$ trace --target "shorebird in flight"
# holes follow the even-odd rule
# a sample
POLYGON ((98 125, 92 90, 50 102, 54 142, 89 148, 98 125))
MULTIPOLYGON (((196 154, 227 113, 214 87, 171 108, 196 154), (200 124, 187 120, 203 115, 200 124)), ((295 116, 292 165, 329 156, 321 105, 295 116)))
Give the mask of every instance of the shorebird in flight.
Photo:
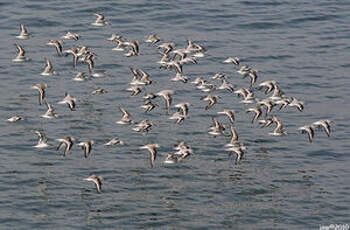
POLYGON ((17 48, 17 52, 18 52, 16 57, 13 59, 11 60, 14 62, 22 62, 27 61, 30 59, 26 57, 25 54, 26 53, 24 49, 21 45, 17 44, 15 44, 16 48, 17 48))
POLYGON ((56 49, 58 56, 62 56, 62 43, 64 43, 60 40, 49 40, 48 44, 47 42, 46 44, 50 46, 54 46, 56 49))
POLYGON ((102 14, 96 13, 92 14, 97 17, 95 21, 95 22, 92 23, 93 26, 97 26, 99 27, 103 26, 110 25, 110 23, 106 21, 105 20, 105 16, 102 14))
POLYGON ((84 157, 87 158, 90 154, 92 147, 92 146, 95 142, 92 140, 88 140, 90 141, 85 141, 78 143, 78 146, 81 146, 84 151, 84 157))
POLYGON ((61 101, 58 102, 58 104, 67 104, 71 111, 75 111, 76 103, 76 98, 72 97, 71 95, 66 92, 65 94, 65 98, 61 101))
POLYGON ((38 130, 35 130, 34 132, 38 137, 38 143, 34 146, 32 147, 39 148, 44 148, 49 146, 48 142, 47 144, 47 139, 44 133, 38 130))
POLYGON ((29 88, 38 90, 39 94, 39 105, 42 105, 43 101, 45 97, 45 89, 47 88, 47 84, 35 84, 33 85, 29 88))
POLYGON ((153 144, 148 144, 140 147, 140 149, 145 149, 149 151, 150 155, 150 163, 152 168, 153 168, 155 160, 156 160, 157 154, 157 148, 161 147, 158 145, 160 144, 155 143, 153 144))
POLYGON ((69 153, 74 143, 72 142, 75 141, 75 138, 70 136, 67 136, 67 137, 59 139, 56 139, 56 141, 60 142, 60 143, 57 148, 56 151, 58 151, 62 145, 65 145, 65 149, 63 155, 64 156, 66 156, 67 153, 69 153))
POLYGON ((53 70, 53 66, 51 62, 51 61, 46 58, 45 59, 45 66, 44 71, 39 75, 46 76, 51 76, 56 74, 57 73, 53 70))
POLYGON ((94 183, 97 191, 99 193, 101 193, 102 186, 102 182, 103 178, 100 176, 93 175, 89 176, 88 178, 86 178, 82 180, 89 181, 90 181, 94 183))
POLYGON ((302 126, 297 129, 299 130, 303 133, 307 133, 308 135, 309 142, 312 142, 314 135, 314 131, 312 126, 310 125, 304 125, 306 126, 302 126))
POLYGON ((315 122, 312 123, 313 126, 318 127, 322 127, 325 132, 329 138, 331 130, 330 127, 330 122, 332 121, 324 119, 323 120, 319 120, 315 122))
POLYGON ((24 25, 22 24, 20 24, 20 33, 17 37, 16 35, 16 38, 21 39, 29 39, 30 37, 30 33, 28 33, 28 32, 24 25))

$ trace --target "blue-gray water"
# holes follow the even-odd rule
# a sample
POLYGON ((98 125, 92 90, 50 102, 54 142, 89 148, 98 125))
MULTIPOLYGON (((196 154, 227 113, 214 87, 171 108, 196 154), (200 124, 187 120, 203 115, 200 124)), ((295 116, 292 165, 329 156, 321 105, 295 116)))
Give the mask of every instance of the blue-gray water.
MULTIPOLYGON (((350 13, 350 1, 305 1, 172 1, 15 1, 3 0, 0 4, 0 75, 1 79, 0 104, 1 131, 0 148, 0 229, 133 229, 138 228, 159 229, 318 229, 321 224, 350 224, 349 133, 350 13), (248 79, 243 79, 231 65, 220 63, 229 56, 239 56, 242 62, 259 70, 258 82, 275 79, 288 97, 293 96, 305 102, 304 112, 291 108, 273 113, 284 122, 288 135, 283 137, 270 137, 271 128, 261 129, 250 123, 251 115, 244 112, 248 107, 240 103, 237 97, 227 92, 216 91, 223 98, 209 111, 204 110, 206 103, 199 99, 206 94, 195 89, 192 84, 169 82, 175 71, 160 70, 156 63, 160 57, 155 48, 142 42, 149 33, 156 33, 165 41, 175 41, 177 48, 186 47, 186 39, 191 39, 207 48, 206 57, 199 59, 199 65, 184 65, 184 73, 192 79, 199 76, 208 78, 218 72, 226 73, 237 88, 249 86, 248 79), (156 92, 162 89, 175 89, 174 103, 189 101, 191 105, 189 116, 181 126, 173 124, 164 113, 164 101, 155 99, 160 106, 149 114, 144 114, 138 106, 143 102, 140 97, 130 97, 125 91, 131 78, 130 65, 148 71, 155 83, 147 87, 147 92, 156 92), (80 44, 90 46, 97 54, 96 69, 105 69, 111 76, 80 83, 71 80, 77 71, 87 71, 86 65, 79 64, 75 71, 71 66, 71 57, 58 57, 54 48, 44 44, 50 39, 57 39, 69 30, 81 34, 80 41, 65 41, 64 49, 80 44), (248 149, 240 165, 235 165, 222 146, 229 141, 224 137, 212 138, 207 133, 211 117, 224 108, 236 109, 236 126, 241 140, 245 142, 248 149), (92 139, 96 141, 91 156, 85 160, 82 150, 75 145, 71 154, 64 158, 57 152, 55 139, 73 135, 82 140, 92 139), (121 117, 117 106, 127 108, 136 120, 150 118, 156 125, 147 136, 133 132, 130 126, 121 126, 114 123, 121 117), (116 51, 112 51, 113 45, 105 39, 116 32, 129 39, 141 41, 141 56, 128 58, 116 51), (194 148, 194 154, 180 164, 164 166, 163 161, 174 145, 183 139, 194 148), (332 120, 332 133, 329 139, 324 132, 317 131, 313 143, 309 143, 306 135, 297 132, 297 127, 325 118, 332 120), (34 83, 48 83, 47 99, 55 108, 61 118, 50 120, 40 118, 47 108, 38 105, 37 92, 29 88, 34 83), (154 169, 149 167, 148 153, 137 147, 154 141, 161 145, 154 169), (54 146, 41 150, 33 148, 37 141, 33 129, 43 130, 54 146), (72 112, 65 106, 56 103, 63 98, 65 91, 78 98, 77 111, 72 112), (11 63, 16 51, 14 44, 18 42, 26 49, 30 62, 11 63), (97 194, 93 184, 82 180, 92 174, 104 177, 102 194, 97 194), (111 25, 99 28, 91 26, 94 12, 104 13, 111 25), (59 75, 48 77, 41 76, 45 57, 50 59, 59 75), (28 40, 16 40, 20 23, 24 23, 33 36, 28 40), (102 145, 113 137, 119 137, 127 143, 124 147, 108 148, 102 145), (9 123, 4 120, 16 114, 24 116, 25 120, 17 123, 9 123), (90 95, 97 85, 109 91, 103 95, 90 95)), ((263 98, 264 94, 256 90, 256 97, 263 98)))

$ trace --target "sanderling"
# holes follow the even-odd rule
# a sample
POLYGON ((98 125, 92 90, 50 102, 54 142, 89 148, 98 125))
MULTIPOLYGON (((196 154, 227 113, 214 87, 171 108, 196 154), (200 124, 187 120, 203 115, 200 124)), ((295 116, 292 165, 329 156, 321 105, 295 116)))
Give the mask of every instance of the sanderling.
POLYGON ((29 88, 38 90, 39 94, 39 105, 42 105, 43 101, 45 97, 45 89, 47 88, 47 84, 35 84, 33 85, 29 88))
POLYGON ((248 96, 249 92, 249 90, 245 88, 241 88, 239 89, 234 91, 234 94, 237 94, 238 97, 246 98, 248 96))
POLYGON ((181 62, 177 60, 173 60, 168 62, 167 62, 164 64, 165 68, 171 68, 175 70, 176 72, 183 73, 183 68, 181 62))
POLYGON ((39 75, 46 76, 51 76, 56 74, 57 73, 53 70, 53 66, 51 62, 46 58, 45 59, 45 66, 44 71, 39 75))
POLYGON ((77 46, 74 50, 76 54, 78 57, 82 57, 83 60, 84 54, 85 56, 88 55, 89 52, 91 52, 88 46, 84 46, 78 45, 80 46, 77 46))
POLYGON ((47 42, 46 44, 50 46, 54 46, 56 49, 58 55, 61 56, 62 56, 62 41, 60 40, 49 40, 48 44, 47 42))
POLYGON ((139 54, 137 53, 132 49, 131 49, 126 53, 123 55, 127 57, 137 56, 139 54))
POLYGON ((244 88, 240 88, 240 89, 234 91, 235 95, 236 93, 238 97, 242 97, 244 99, 240 102, 246 104, 251 104, 256 102, 257 100, 254 95, 253 91, 249 89, 244 88))
POLYGON ((155 44, 156 43, 160 41, 160 38, 155 34, 150 34, 146 40, 144 41, 147 43, 155 44))
POLYGON ((252 87, 255 83, 257 79, 258 75, 257 74, 257 70, 251 69, 250 68, 248 75, 250 78, 250 87, 252 87))
POLYGON ((156 144, 148 144, 140 147, 140 149, 145 149, 149 151, 150 155, 150 162, 152 168, 153 166, 157 156, 157 148, 161 147, 158 145, 160 144, 154 143, 156 144))
POLYGON ((114 138, 112 139, 103 145, 107 146, 111 146, 124 145, 124 141, 123 141, 118 138, 114 138))
POLYGON ((47 106, 47 110, 45 114, 41 115, 42 118, 50 119, 54 118, 58 118, 58 116, 55 112, 55 110, 46 100, 44 101, 46 106, 47 106))
POLYGON ((173 149, 175 150, 179 150, 184 149, 189 147, 184 141, 180 141, 179 143, 174 145, 173 149))
POLYGON ((244 99, 240 102, 244 104, 249 104, 256 103, 257 101, 257 100, 254 95, 253 91, 249 90, 248 89, 246 97, 244 97, 244 99))
POLYGON ((181 48, 180 49, 172 50, 174 51, 170 52, 174 54, 174 57, 179 56, 181 61, 182 60, 187 56, 188 52, 189 54, 188 50, 181 48))
POLYGON ((258 123, 262 125, 260 127, 262 128, 270 126, 273 122, 274 122, 272 118, 268 118, 266 119, 262 119, 258 120, 258 123))
POLYGON ((15 116, 11 116, 13 117, 7 119, 7 121, 13 123, 11 122, 15 122, 23 120, 23 117, 16 115, 15 116))
POLYGON ((66 34, 61 37, 62 39, 71 40, 71 39, 76 41, 79 40, 80 36, 79 34, 70 32, 68 31, 66 34))
POLYGON ((133 49, 130 49, 133 51, 133 55, 129 55, 131 56, 135 56, 139 55, 139 45, 138 41, 134 41, 136 40, 132 41, 127 41, 123 42, 123 45, 128 46, 129 46, 133 49))
POLYGON ((92 14, 97 17, 95 21, 95 23, 94 21, 91 25, 100 27, 103 26, 110 25, 110 23, 105 21, 105 16, 102 14, 96 13, 92 14))
POLYGON ((319 120, 315 122, 312 123, 312 125, 318 127, 322 127, 325 132, 329 138, 331 130, 330 129, 330 122, 332 121, 324 119, 323 120, 319 120))
POLYGON ((132 97, 137 95, 141 93, 142 92, 142 88, 140 86, 136 85, 132 85, 132 86, 126 89, 126 91, 128 91, 132 92, 130 96, 132 96, 132 97))
POLYGON ((124 38, 120 37, 116 38, 113 39, 115 40, 111 40, 116 43, 116 47, 112 48, 113 51, 124 51, 126 47, 124 38))
POLYGON ((292 107, 295 106, 293 107, 297 107, 300 112, 302 112, 304 108, 304 102, 300 101, 293 97, 292 96, 291 101, 288 105, 292 107))
POLYGON ((169 54, 164 54, 160 52, 160 53, 162 56, 161 60, 160 60, 156 62, 161 65, 160 68, 165 68, 167 67, 167 63, 170 61, 169 54))
POLYGON ((65 94, 65 98, 61 101, 58 102, 58 104, 67 104, 71 111, 74 111, 75 110, 76 102, 76 98, 72 97, 71 95, 66 92, 65 94))
POLYGON ((82 180, 89 181, 90 181, 94 183, 96 187, 97 192, 100 193, 101 193, 102 186, 102 182, 103 178, 100 176, 93 175, 89 176, 88 178, 86 178, 82 180))
POLYGON ((196 52, 192 54, 192 57, 199 58, 201 58, 205 56, 205 53, 203 52, 196 52))
POLYGON ((183 75, 182 73, 178 72, 177 71, 175 77, 171 78, 171 81, 177 82, 178 81, 182 81, 183 83, 187 83, 188 79, 188 77, 183 75))
POLYGON ((104 94, 108 92, 108 91, 102 88, 98 87, 90 93, 93 95, 100 94, 104 94))
POLYGON ((146 94, 142 97, 142 98, 146 100, 150 100, 155 98, 158 96, 152 93, 148 93, 146 94))
POLYGON ((92 146, 94 143, 94 141, 92 140, 88 140, 90 141, 85 141, 78 143, 78 146, 81 146, 84 151, 84 157, 87 158, 90 154, 92 147, 92 146))
POLYGON ((114 33, 111 35, 112 36, 106 39, 108 41, 112 41, 113 42, 118 40, 122 40, 123 41, 124 40, 123 36, 116 33, 114 33))
POLYGON ((277 84, 275 80, 266 80, 268 81, 261 82, 259 85, 260 88, 266 88, 265 93, 266 94, 270 93, 275 87, 276 83, 277 84))
POLYGON ((237 72, 242 75, 244 76, 248 75, 250 70, 252 69, 246 65, 243 65, 237 72))
POLYGON ((280 88, 278 84, 275 84, 274 86, 273 93, 270 97, 270 99, 275 101, 278 100, 282 99, 282 97, 284 93, 280 88))
POLYGON ((152 128, 153 124, 149 119, 145 119, 136 124, 134 128, 132 128, 133 130, 137 132, 148 133, 148 131, 152 128))
POLYGON ((139 69, 135 68, 131 66, 129 66, 129 68, 133 76, 133 78, 129 84, 132 85, 137 85, 142 83, 139 83, 139 79, 140 75, 139 69))
POLYGON ((79 72, 74 76, 76 77, 72 78, 73 81, 77 81, 79 82, 88 80, 89 78, 86 74, 85 72, 79 72))
POLYGON ((238 134, 235 128, 235 126, 234 128, 231 124, 230 130, 230 134, 231 138, 229 143, 224 146, 227 147, 239 146, 240 144, 239 139, 238 141, 239 137, 238 134))
POLYGON ((136 71, 135 73, 133 72, 133 78, 129 84, 132 85, 148 85, 152 83, 152 80, 150 79, 150 75, 146 72, 140 69, 133 69, 132 67, 133 71, 136 71))
POLYGON ((233 57, 230 57, 226 59, 222 62, 225 63, 231 63, 238 66, 240 63, 240 59, 237 57, 231 58, 233 57))
POLYGON ((186 64, 198 64, 197 57, 193 56, 186 56, 179 61, 179 62, 181 65, 186 64))
POLYGON ((126 110, 120 107, 119 108, 120 112, 121 111, 123 115, 121 119, 121 120, 115 122, 118 124, 129 124, 133 123, 133 120, 131 120, 131 116, 129 112, 126 110))
POLYGON ((67 56, 69 54, 71 54, 73 58, 72 60, 72 64, 73 68, 75 68, 77 64, 79 58, 78 54, 79 50, 74 48, 70 48, 66 50, 63 53, 67 56))
POLYGON ((222 98, 218 95, 213 95, 209 94, 209 95, 202 97, 201 100, 206 101, 210 102, 209 103, 205 108, 205 110, 207 110, 211 108, 215 105, 216 105, 219 98, 222 98))
POLYGON ((240 146, 235 146, 231 147, 224 150, 232 152, 236 154, 235 164, 239 164, 242 158, 243 158, 245 147, 243 146, 244 147, 240 146))
POLYGON ((167 43, 163 43, 159 45, 158 44, 158 49, 163 48, 161 49, 165 49, 164 50, 163 54, 167 54, 171 52, 174 48, 175 47, 175 43, 171 42, 165 42, 167 43))
POLYGON ((228 82, 224 79, 223 78, 222 83, 217 89, 223 90, 227 90, 232 93, 234 91, 234 87, 233 84, 228 82))
POLYGON ((172 154, 168 154, 166 158, 163 163, 168 164, 174 164, 179 162, 180 161, 180 157, 179 159, 173 152, 172 154))
POLYGON ((270 98, 266 98, 263 100, 258 102, 259 105, 266 106, 266 110, 265 115, 267 116, 272 110, 274 106, 274 104, 270 98))
POLYGON ((302 126, 297 129, 299 130, 303 133, 307 133, 308 134, 309 142, 312 142, 314 135, 314 131, 312 126, 310 125, 304 125, 306 126, 302 126))
POLYGON ((197 77, 192 81, 189 83, 196 85, 194 86, 198 86, 202 84, 204 82, 202 81, 206 81, 201 77, 197 77))
POLYGON ((209 127, 209 129, 208 134, 209 134, 215 137, 219 135, 223 135, 226 136, 225 132, 224 132, 226 128, 225 129, 225 125, 221 124, 215 117, 212 117, 212 122, 213 122, 211 127, 209 127))
POLYGON ((188 150, 192 151, 192 147, 191 149, 190 145, 187 144, 183 141, 180 142, 176 145, 174 145, 173 149, 178 151, 183 150, 188 150))
POLYGON ((158 107, 158 105, 153 103, 150 99, 146 99, 144 102, 144 104, 140 106, 142 108, 146 111, 144 112, 149 112, 153 110, 157 105, 158 107))
MULTIPOLYGON (((177 147, 178 147, 180 148, 175 148, 173 149, 178 150, 172 154, 175 154, 173 155, 179 156, 178 161, 180 161, 186 158, 190 155, 193 154, 193 149, 188 145, 184 144, 182 148, 182 146, 180 147, 181 142, 177 147)), ((184 143, 183 141, 182 143, 184 143)))
POLYGON ((235 111, 231 109, 225 109, 216 113, 221 114, 222 114, 226 115, 229 119, 231 123, 234 123, 235 119, 235 114, 234 116, 235 111))
POLYGON ((100 78, 108 76, 108 72, 107 74, 106 70, 92 70, 94 71, 90 72, 90 76, 96 78, 100 78))
POLYGON ((23 24, 20 24, 20 33, 17 37, 16 35, 16 38, 21 39, 29 39, 30 37, 30 35, 27 30, 23 24))
POLYGON ((22 62, 27 61, 30 59, 26 57, 25 54, 26 53, 22 46, 18 44, 15 44, 16 47, 18 52, 16 57, 13 59, 11 60, 14 62, 22 62))
POLYGON ((180 111, 181 111, 184 116, 186 117, 188 114, 190 103, 188 102, 182 102, 184 103, 179 103, 173 106, 176 108, 180 111))
POLYGON ((217 73, 212 77, 210 78, 215 80, 218 79, 222 79, 220 80, 226 79, 229 77, 227 75, 220 72, 218 73, 217 73))
POLYGON ((49 146, 48 142, 47 144, 47 139, 44 133, 38 130, 35 130, 34 132, 38 137, 38 143, 34 146, 32 147, 39 148, 44 148, 49 146))
POLYGON ((256 106, 252 108, 250 108, 247 110, 246 111, 247 113, 252 112, 256 113, 255 114, 251 122, 252 123, 253 123, 261 116, 262 112, 261 108, 260 106, 256 106))
POLYGON ((208 92, 212 91, 216 89, 216 85, 213 84, 208 82, 209 81, 204 80, 200 80, 199 84, 195 85, 197 86, 195 87, 203 92, 208 92))
POLYGON ((172 101, 172 95, 176 92, 173 90, 162 90, 155 94, 158 96, 160 96, 164 98, 165 102, 165 108, 168 114, 169 112, 172 101))
POLYGON ((288 133, 283 129, 283 125, 282 121, 275 117, 272 117, 272 121, 276 123, 276 126, 272 133, 268 133, 271 135, 276 136, 286 135, 288 133))
POLYGON ((275 99, 274 104, 279 105, 280 105, 279 110, 283 109, 283 108, 287 107, 290 102, 289 98, 282 98, 278 100, 276 100, 275 99))
POLYGON ((185 57, 178 62, 182 65, 185 64, 198 64, 196 57, 192 56, 188 57, 185 57))
POLYGON ((60 142, 60 143, 56 149, 57 152, 63 144, 65 145, 65 149, 63 155, 64 156, 66 156, 67 153, 69 153, 74 143, 72 142, 75 141, 75 138, 70 136, 67 136, 67 137, 59 139, 56 139, 56 141, 60 142))
POLYGON ((92 74, 94 73, 94 60, 95 56, 93 54, 89 54, 85 56, 83 60, 83 62, 87 64, 88 66, 89 73, 92 74))
POLYGON ((186 50, 192 53, 195 52, 205 52, 206 49, 201 45, 192 41, 192 40, 187 39, 186 42, 187 40, 188 47, 187 45, 186 50))
POLYGON ((181 124, 184 120, 186 117, 182 112, 175 112, 175 113, 171 115, 168 119, 175 120, 176 120, 175 123, 177 124, 181 124))

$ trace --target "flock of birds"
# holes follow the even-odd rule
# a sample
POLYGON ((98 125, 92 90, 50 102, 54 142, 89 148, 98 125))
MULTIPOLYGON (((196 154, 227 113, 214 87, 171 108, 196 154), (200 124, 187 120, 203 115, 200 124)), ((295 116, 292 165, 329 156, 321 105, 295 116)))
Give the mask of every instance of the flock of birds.
MULTIPOLYGON (((249 77, 249 86, 238 89, 229 81, 229 76, 222 73, 216 73, 210 80, 199 77, 191 80, 184 74, 183 66, 189 64, 198 64, 199 59, 205 57, 206 49, 200 44, 187 39, 187 48, 176 48, 174 42, 165 42, 155 34, 151 34, 144 42, 157 47, 157 52, 161 55, 161 59, 157 62, 162 69, 175 71, 175 76, 170 80, 174 82, 192 83, 196 89, 207 94, 200 99, 208 103, 204 109, 208 110, 213 108, 222 97, 214 91, 222 90, 238 96, 243 104, 253 105, 245 111, 254 114, 251 122, 259 124, 262 128, 276 125, 270 135, 277 136, 288 135, 281 120, 274 115, 270 115, 274 108, 279 111, 288 107, 294 107, 302 113, 305 104, 296 98, 285 96, 278 83, 274 80, 263 81, 255 88, 259 71, 247 65, 241 65, 239 57, 230 57, 224 60, 222 64, 229 64, 237 68, 236 72, 244 78, 249 77), (263 90, 266 97, 261 100, 255 97, 254 89, 263 90), (217 85, 212 81, 221 83, 217 85)), ((64 50, 62 40, 49 40, 47 45, 55 47, 58 56, 64 56, 72 55, 72 66, 74 70, 79 63, 87 64, 87 72, 78 72, 72 80, 80 82, 93 78, 102 77, 106 75, 105 71, 95 69, 94 63, 97 55, 89 47, 80 45, 64 50)), ((229 137, 230 141, 225 146, 225 150, 236 155, 235 163, 239 164, 247 148, 239 138, 235 125, 235 111, 229 108, 217 112, 218 116, 226 116, 230 125, 226 125, 213 116, 211 125, 208 129, 208 134, 214 137, 221 136, 229 137)), ((156 98, 163 98, 165 102, 165 111, 169 118, 179 125, 187 119, 191 105, 188 101, 173 105, 172 101, 176 90, 166 89, 153 93, 143 94, 144 103, 140 106, 147 114, 159 105, 154 102, 156 98), (170 115, 171 108, 175 108, 176 112, 170 115)), ((130 67, 132 78, 130 85, 126 90, 131 92, 132 97, 138 96, 149 85, 153 82, 149 73, 141 69, 130 67)), ((116 45, 112 50, 123 52, 126 57, 140 55, 139 42, 128 40, 118 33, 106 39, 116 45)), ((132 130, 146 135, 154 125, 150 119, 146 119, 136 122, 125 108, 119 107, 121 119, 115 122, 120 125, 132 125, 132 130)), ((175 152, 168 154, 163 163, 172 164, 181 162, 193 153, 192 147, 183 141, 174 147, 175 152)), ((48 111, 40 117, 46 119, 54 119, 59 117, 54 108, 45 98, 48 85, 43 83, 38 83, 29 87, 39 92, 39 105, 45 105, 48 111)), ((308 140, 312 143, 316 127, 321 127, 329 137, 330 135, 330 120, 319 120, 310 124, 299 127, 298 130, 308 135, 308 140)), ((77 139, 71 136, 55 139, 59 143, 57 151, 64 145, 63 157, 69 153, 77 139)), ((157 155, 157 151, 161 146, 157 143, 150 143, 138 148, 149 151, 150 158, 150 166, 154 166, 157 155)), ((58 104, 66 104, 71 111, 76 110, 77 99, 67 92, 64 97, 58 104)), ((30 60, 22 46, 16 43, 15 45, 18 51, 17 56, 11 61, 16 62, 26 62, 30 60)), ((45 148, 50 146, 46 137, 42 131, 36 130, 34 132, 38 137, 38 143, 33 147, 38 148, 45 148)), ((89 157, 95 140, 86 140, 76 144, 83 149, 85 158, 89 157)), ((47 77, 57 74, 54 70, 53 66, 49 59, 45 59, 45 67, 41 75, 47 77)), ((94 182, 98 193, 100 194, 103 177, 93 175, 83 180, 94 182)), ((102 14, 93 14, 98 18, 91 25, 99 27, 110 25, 102 14)), ((24 40, 32 37, 23 24, 20 24, 20 33, 16 38, 24 40)), ((60 38, 66 40, 79 40, 80 34, 68 32, 60 38)), ((118 138, 114 138, 103 145, 110 146, 124 145, 123 141, 118 138)), ((22 116, 16 115, 6 120, 10 122, 17 122, 23 120, 22 116)), ((101 88, 97 88, 91 94, 103 94, 108 92, 101 88)))

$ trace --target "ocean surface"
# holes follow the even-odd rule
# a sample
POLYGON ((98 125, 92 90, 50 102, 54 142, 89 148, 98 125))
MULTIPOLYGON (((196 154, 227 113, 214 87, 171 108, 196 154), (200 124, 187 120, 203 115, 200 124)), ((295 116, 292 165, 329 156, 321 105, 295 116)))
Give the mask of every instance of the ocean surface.
POLYGON ((17 1, 1 0, 0 5, 0 87, 0 229, 319 229, 320 225, 350 224, 350 124, 350 25, 350 1, 333 1, 224 1, 61 1, 45 0, 17 1), (256 85, 266 80, 276 80, 286 95, 304 101, 305 107, 303 113, 292 107, 279 111, 275 108, 272 113, 282 121, 288 134, 280 137, 268 135, 274 127, 263 128, 251 123, 252 115, 245 112, 251 105, 244 105, 236 95, 219 89, 211 93, 222 96, 211 110, 205 110, 206 102, 199 99, 207 93, 196 90, 194 84, 169 81, 175 71, 160 69, 157 63, 160 59, 156 46, 144 43, 145 37, 155 32, 162 40, 176 42, 176 48, 185 48, 187 38, 206 47, 206 56, 198 59, 198 64, 185 65, 183 71, 192 80, 200 76, 219 86, 220 82, 209 78, 220 72, 227 74, 236 89, 249 86, 249 78, 242 79, 235 66, 221 63, 228 57, 239 57, 242 65, 246 64, 258 70, 258 79, 253 89, 257 98, 262 99, 267 96, 256 85), (168 89, 175 90, 173 104, 186 101, 191 104, 188 118, 179 126, 166 116, 163 99, 154 99, 159 106, 150 113, 144 113, 140 106, 143 100, 140 96, 130 97, 130 92, 125 91, 132 77, 129 66, 146 70, 154 81, 141 94, 168 89), (51 39, 58 39, 68 31, 79 33, 81 37, 78 41, 66 40, 63 45, 64 50, 79 45, 87 45, 98 55, 94 68, 107 71, 108 76, 83 82, 71 81, 78 71, 87 71, 87 66, 79 63, 76 69, 72 69, 71 56, 59 57, 54 48, 45 44, 51 39), (235 127, 248 150, 238 165, 223 147, 230 139, 222 136, 214 138, 207 133, 213 116, 229 126, 227 118, 216 113, 223 109, 234 109, 236 113, 235 127), (86 160, 76 141, 71 153, 64 158, 61 151, 55 151, 58 143, 55 139, 73 136, 80 140, 95 140, 91 154, 86 160), (140 41, 140 56, 126 57, 120 52, 111 50, 115 46, 106 40, 113 33, 122 34, 126 39, 140 41), (117 106, 127 109, 135 120, 150 119, 156 126, 146 135, 134 132, 132 126, 115 124, 122 116, 117 106), (194 148, 194 153, 179 164, 170 165, 162 163, 174 145, 183 140, 194 148), (48 120, 40 117, 47 107, 38 105, 38 92, 29 88, 36 83, 48 83, 46 100, 54 106, 60 118, 48 120), (301 134, 296 128, 320 119, 332 120, 330 138, 323 132, 316 130, 313 142, 309 143, 306 134, 301 134), (159 143, 160 147, 154 168, 150 168, 148 152, 138 148, 149 143, 159 143), (42 149, 33 148, 38 140, 32 130, 41 130, 47 135, 51 147, 42 149), (67 106, 56 103, 64 98, 65 91, 77 98, 77 111, 70 111, 67 106), (11 62, 16 55, 15 42, 23 46, 30 61, 19 63, 11 62), (103 177, 102 193, 98 195, 93 183, 82 180, 93 174, 103 177), (92 26, 94 12, 103 13, 111 25, 100 27, 92 26), (51 77, 41 76, 45 58, 50 59, 57 74, 51 77), (16 39, 21 22, 33 36, 27 40, 16 39), (126 145, 109 148, 103 144, 115 137, 122 139, 126 145), (23 115, 24 121, 10 123, 5 120, 14 115, 23 115), (99 87, 108 90, 106 94, 92 96, 91 91, 99 87))

